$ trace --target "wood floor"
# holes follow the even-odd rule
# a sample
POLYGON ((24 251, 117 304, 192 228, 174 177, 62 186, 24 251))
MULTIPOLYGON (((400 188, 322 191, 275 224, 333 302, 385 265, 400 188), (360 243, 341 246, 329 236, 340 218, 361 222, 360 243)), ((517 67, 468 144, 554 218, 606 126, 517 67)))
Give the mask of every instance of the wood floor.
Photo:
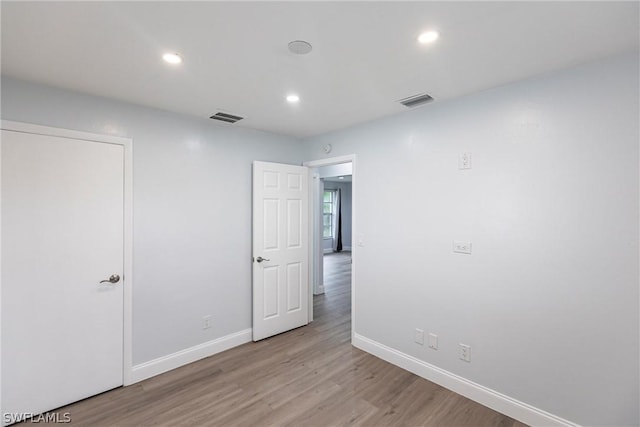
POLYGON ((68 412, 74 425, 101 426, 334 426, 341 425, 382 426, 436 426, 440 427, 487 426, 520 427, 524 425, 355 348, 350 345, 350 256, 349 252, 325 256, 325 294, 314 298, 315 321, 310 325, 255 343, 249 343, 128 387, 116 389, 57 410, 61 414, 68 412))

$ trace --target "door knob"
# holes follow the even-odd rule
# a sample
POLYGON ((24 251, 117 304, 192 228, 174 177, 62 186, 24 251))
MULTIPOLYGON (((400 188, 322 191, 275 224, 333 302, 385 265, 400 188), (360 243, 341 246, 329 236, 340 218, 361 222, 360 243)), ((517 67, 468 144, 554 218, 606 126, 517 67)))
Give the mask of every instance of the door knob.
POLYGON ((120 281, 120 276, 116 274, 109 276, 109 279, 100 281, 100 283, 104 283, 106 282, 114 284, 120 281))
POLYGON ((256 260, 259 264, 260 263, 264 261, 271 261, 268 259, 264 258, 260 256, 259 257, 258 256, 256 260))

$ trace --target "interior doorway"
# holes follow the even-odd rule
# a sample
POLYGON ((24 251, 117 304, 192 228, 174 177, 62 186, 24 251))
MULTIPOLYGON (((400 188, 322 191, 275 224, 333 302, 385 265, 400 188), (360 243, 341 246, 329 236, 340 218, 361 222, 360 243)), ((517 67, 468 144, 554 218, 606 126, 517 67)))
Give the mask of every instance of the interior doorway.
POLYGON ((311 253, 312 266, 311 271, 313 307, 319 314, 322 309, 319 304, 339 305, 340 319, 350 323, 349 333, 352 337, 355 320, 354 302, 355 298, 355 273, 357 250, 354 243, 357 230, 355 218, 357 194, 356 187, 355 154, 333 158, 307 162, 303 164, 310 168, 312 225, 311 253))
POLYGON ((319 267, 323 269, 320 275, 323 279, 314 294, 321 294, 325 292, 327 285, 331 283, 337 273, 336 268, 341 272, 345 269, 337 267, 346 262, 351 263, 352 235, 352 164, 347 162, 342 164, 319 167, 317 171, 320 182, 322 202, 320 207, 322 218, 322 248, 323 262, 319 267))

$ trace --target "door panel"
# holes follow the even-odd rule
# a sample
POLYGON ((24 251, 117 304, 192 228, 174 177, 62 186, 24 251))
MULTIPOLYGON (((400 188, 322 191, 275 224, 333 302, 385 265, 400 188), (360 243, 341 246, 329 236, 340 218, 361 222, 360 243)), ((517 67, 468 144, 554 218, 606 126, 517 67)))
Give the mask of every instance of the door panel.
POLYGON ((264 314, 263 312, 264 319, 269 319, 279 315, 278 300, 278 294, 279 296, 278 287, 279 283, 278 266, 263 267, 263 278, 264 300, 264 314))
POLYGON ((123 338, 124 148, 120 145, 2 130, 1 149, 2 267, 2 409, 4 413, 40 413, 122 385, 123 381, 123 338), (116 283, 98 283, 114 274, 122 278, 116 283))
POLYGON ((262 162, 254 162, 253 205, 253 337, 255 341, 304 325, 308 323, 308 190, 308 169, 304 167, 262 162), (258 262, 258 257, 265 258, 262 262, 258 262))
POLYGON ((287 233, 287 240, 288 238, 287 246, 289 249, 300 248, 302 241, 301 242, 302 233, 301 227, 302 217, 302 205, 301 200, 287 200, 287 224, 288 228, 287 233))
POLYGON ((301 286, 302 278, 301 263, 291 263, 287 265, 287 294, 288 298, 287 311, 290 313, 301 309, 301 286))
POLYGON ((264 221, 264 238, 262 246, 265 251, 279 250, 279 241, 278 243, 280 218, 279 211, 279 199, 264 199, 263 202, 264 208, 263 213, 264 221))

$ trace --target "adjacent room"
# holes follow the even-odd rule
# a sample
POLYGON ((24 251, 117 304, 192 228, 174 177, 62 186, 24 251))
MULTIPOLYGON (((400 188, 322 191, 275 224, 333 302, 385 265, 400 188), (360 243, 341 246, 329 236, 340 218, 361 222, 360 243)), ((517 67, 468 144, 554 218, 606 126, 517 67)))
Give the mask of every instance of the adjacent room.
POLYGON ((91 425, 290 426, 639 426, 640 420, 640 1, 341 1, 0 1, 1 22, 0 251, 0 409, 3 425, 38 423, 91 425))

